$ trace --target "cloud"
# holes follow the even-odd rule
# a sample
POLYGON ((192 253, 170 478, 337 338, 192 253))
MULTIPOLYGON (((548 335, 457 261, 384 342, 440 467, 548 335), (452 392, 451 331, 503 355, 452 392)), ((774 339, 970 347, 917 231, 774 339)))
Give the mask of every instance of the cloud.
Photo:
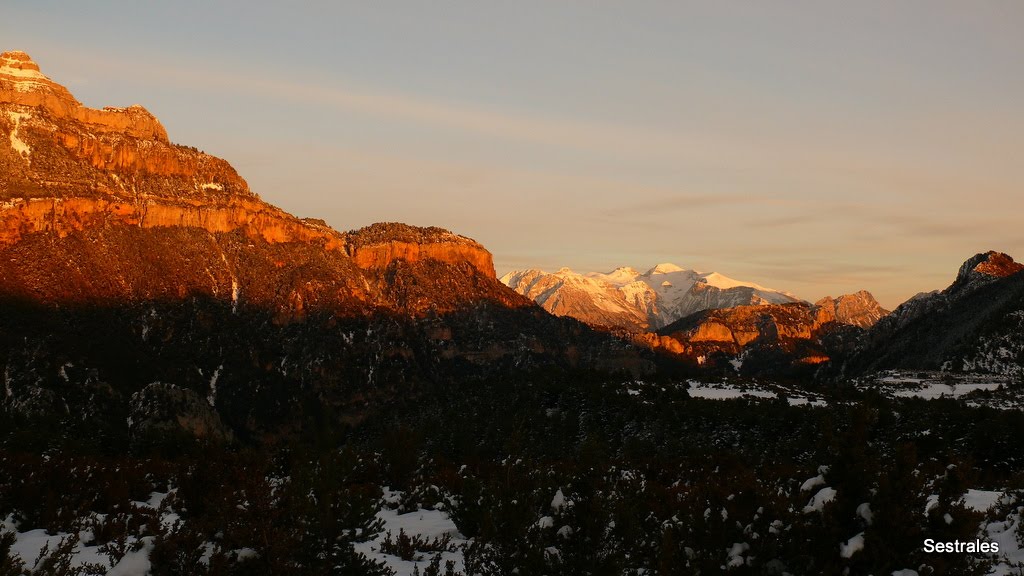
POLYGON ((746 221, 745 225, 752 228, 761 229, 765 229, 788 228, 812 223, 821 222, 820 216, 813 213, 800 213, 796 214, 789 214, 772 217, 760 217, 746 221))
POLYGON ((444 101, 346 80, 339 86, 337 78, 307 79, 290 69, 269 67, 259 70, 232 68, 227 64, 191 60, 186 64, 157 56, 134 54, 85 54, 78 50, 57 47, 49 52, 65 63, 78 62, 77 69, 102 70, 111 75, 122 76, 124 70, 132 70, 133 78, 141 82, 178 88, 193 86, 200 90, 253 95, 308 106, 324 106, 390 121, 399 121, 446 130, 526 143, 637 158, 661 157, 710 157, 708 135, 699 136, 604 121, 582 121, 505 109, 500 110, 469 102, 444 101))

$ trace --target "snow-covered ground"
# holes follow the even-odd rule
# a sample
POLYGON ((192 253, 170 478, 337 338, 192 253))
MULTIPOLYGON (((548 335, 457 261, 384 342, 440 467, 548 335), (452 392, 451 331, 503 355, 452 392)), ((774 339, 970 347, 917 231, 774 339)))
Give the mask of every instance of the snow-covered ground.
POLYGON ((965 506, 975 511, 985 513, 986 517, 981 524, 980 537, 985 540, 999 544, 998 560, 988 574, 1004 576, 1024 574, 1024 550, 1017 540, 1017 530, 1022 520, 1023 508, 1019 506, 1008 514, 997 517, 996 507, 1012 501, 1010 495, 1000 491, 991 491, 970 489, 964 496, 965 506))
MULTIPOLYGON (((437 554, 433 552, 417 552, 414 559, 408 561, 381 551, 382 544, 389 535, 393 541, 397 541, 401 530, 411 538, 417 538, 431 542, 449 536, 447 551, 440 552, 442 571, 448 561, 453 562, 456 572, 464 569, 463 549, 469 542, 458 530, 448 514, 441 510, 422 509, 407 513, 399 513, 397 509, 402 493, 385 488, 382 507, 376 516, 384 522, 383 531, 372 540, 354 544, 355 550, 373 560, 381 561, 395 572, 396 576, 410 576, 417 567, 421 574, 437 554)), ((90 565, 106 571, 107 576, 142 576, 150 572, 149 554, 152 548, 153 537, 130 537, 128 543, 130 551, 115 563, 96 544, 91 530, 84 530, 79 533, 71 562, 72 567, 90 565)), ((16 534, 16 541, 10 550, 24 561, 28 569, 32 568, 44 548, 52 552, 60 545, 61 541, 77 535, 62 533, 50 535, 43 529, 20 530, 12 518, 8 517, 0 522, 2 529, 16 534)), ((159 511, 161 523, 167 528, 179 519, 178 514, 160 505, 169 493, 153 492, 147 501, 132 502, 137 508, 159 511)), ((253 550, 236 550, 240 558, 253 550)))
POLYGON ((789 390, 775 385, 764 385, 756 383, 709 383, 692 380, 688 382, 688 392, 691 397, 716 400, 725 400, 741 398, 762 399, 777 399, 782 392, 786 397, 790 406, 827 406, 825 401, 798 391, 789 390))
POLYGON ((862 389, 873 388, 891 397, 898 398, 921 398, 929 400, 948 398, 962 399, 970 406, 986 406, 1003 409, 1024 409, 1024 394, 1016 393, 1009 389, 1015 384, 1011 377, 989 374, 890 370, 878 374, 860 383, 862 389))
MULTIPOLYGON (((50 553, 54 552, 63 542, 77 537, 70 563, 72 568, 90 565, 106 571, 106 576, 135 576, 148 574, 150 569, 149 555, 153 544, 153 536, 138 538, 130 535, 127 540, 128 553, 115 562, 96 545, 92 531, 87 529, 74 534, 64 533, 48 534, 42 529, 34 529, 19 531, 16 522, 9 516, 0 523, 3 530, 15 533, 16 540, 11 549, 12 554, 20 558, 29 570, 34 567, 44 549, 50 553)), ((153 492, 148 500, 132 502, 137 508, 157 510, 168 493, 153 492)), ((165 510, 160 516, 161 522, 166 526, 178 520, 178 515, 165 510)))
POLYGON ((774 392, 725 383, 705 383, 694 381, 690 381, 688 391, 691 397, 707 399, 722 400, 741 398, 775 398, 778 396, 774 392))
POLYGON ((442 571, 448 561, 454 562, 454 569, 461 572, 464 568, 463 547, 470 542, 460 532, 445 511, 422 509, 402 514, 396 510, 403 494, 384 487, 384 505, 377 515, 384 523, 383 531, 370 541, 354 544, 355 550, 372 560, 381 561, 395 572, 396 576, 410 576, 416 567, 421 574, 436 554, 432 552, 422 552, 415 554, 414 560, 404 560, 400 557, 382 552, 382 545, 390 532, 391 540, 397 540, 401 530, 410 537, 418 537, 429 541, 449 537, 449 551, 440 552, 442 571))
POLYGON ((634 381, 627 384, 622 390, 630 396, 641 396, 647 391, 656 389, 664 392, 669 387, 685 388, 692 398, 719 400, 749 399, 754 400, 773 400, 784 394, 790 406, 826 406, 827 402, 813 394, 798 390, 790 389, 781 385, 751 381, 735 382, 703 382, 695 380, 671 384, 658 384, 641 381, 634 381))

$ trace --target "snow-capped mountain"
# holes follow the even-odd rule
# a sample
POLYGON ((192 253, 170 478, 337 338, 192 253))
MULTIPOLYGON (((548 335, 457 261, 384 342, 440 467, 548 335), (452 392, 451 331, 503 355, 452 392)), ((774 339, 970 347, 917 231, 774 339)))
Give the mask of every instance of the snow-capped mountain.
POLYGON ((686 269, 670 263, 662 263, 643 273, 629 267, 621 267, 606 273, 579 273, 566 268, 550 273, 535 269, 510 272, 502 277, 501 281, 518 292, 532 299, 553 314, 573 317, 592 325, 643 331, 659 329, 679 319, 699 311, 745 305, 780 304, 802 301, 793 295, 761 286, 754 283, 732 279, 716 272, 705 273, 686 269))

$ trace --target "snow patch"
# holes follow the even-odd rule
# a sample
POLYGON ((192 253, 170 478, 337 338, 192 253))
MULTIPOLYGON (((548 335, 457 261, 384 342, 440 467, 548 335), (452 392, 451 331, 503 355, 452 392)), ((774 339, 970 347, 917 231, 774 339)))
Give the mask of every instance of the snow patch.
POLYGON ((873 514, 870 507, 870 503, 865 502, 861 504, 857 507, 856 512, 857 516, 861 518, 870 526, 873 522, 873 514))
POLYGON ((820 512, 828 502, 833 501, 838 491, 830 487, 824 487, 816 493, 803 510, 804 513, 820 512))
POLYGON ((560 487, 556 492, 551 501, 550 506, 553 511, 557 512, 570 507, 574 504, 572 501, 566 499, 560 487))
POLYGON ((811 478, 807 480, 801 485, 800 490, 801 492, 810 490, 817 487, 825 484, 825 480, 823 476, 819 474, 818 476, 811 478))
POLYGON ((19 156, 23 158, 27 161, 30 161, 32 149, 27 143, 20 139, 18 135, 20 127, 22 121, 32 118, 32 114, 10 111, 6 113, 14 125, 9 135, 11 147, 17 152, 19 156))
POLYGON ((743 566, 745 562, 743 555, 750 550, 750 545, 744 542, 742 543, 734 543, 731 548, 727 551, 728 557, 727 562, 727 566, 731 568, 735 568, 743 566))
POLYGON ((846 543, 840 543, 840 556, 847 559, 852 557, 856 553, 864 549, 864 533, 862 532, 852 537, 846 543))
POLYGON ((211 407, 215 407, 217 388, 217 382, 223 368, 223 364, 220 364, 213 374, 210 380, 210 391, 207 397, 207 401, 211 407))
POLYGON ((777 394, 769 391, 756 389, 745 389, 734 385, 726 384, 718 384, 702 383, 690 380, 688 392, 691 397, 698 398, 718 400, 734 399, 747 397, 762 398, 776 398, 777 394))
POLYGON ((1004 496, 1004 492, 969 489, 964 496, 964 503, 965 507, 977 512, 985 512, 997 504, 1004 496))
MULTIPOLYGON (((380 510, 376 516, 383 521, 383 531, 374 538, 365 542, 353 543, 355 551, 374 561, 380 561, 395 572, 395 576, 411 576, 415 570, 422 574, 435 553, 424 553, 420 559, 406 561, 398 557, 381 552, 381 545, 390 531, 392 539, 397 539, 399 532, 404 531, 410 537, 418 537, 429 540, 450 536, 451 551, 441 552, 441 567, 448 561, 452 561, 456 571, 464 571, 463 547, 470 542, 460 533, 451 518, 444 511, 421 509, 403 514, 385 507, 380 510)), ((401 499, 403 493, 385 488, 382 500, 386 504, 396 505, 401 499)))
POLYGON ((143 547, 137 551, 126 553, 119 563, 107 573, 107 576, 136 576, 150 573, 151 566, 149 555, 154 545, 154 537, 142 537, 143 547))

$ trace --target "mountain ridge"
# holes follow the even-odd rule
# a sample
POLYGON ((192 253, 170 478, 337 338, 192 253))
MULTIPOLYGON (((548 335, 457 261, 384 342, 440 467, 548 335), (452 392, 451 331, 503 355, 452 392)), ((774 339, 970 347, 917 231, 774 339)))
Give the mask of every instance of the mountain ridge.
POLYGON ((636 331, 657 330, 681 318, 702 310, 754 304, 778 304, 802 301, 790 294, 749 282, 733 279, 716 272, 705 273, 686 269, 671 263, 661 263, 642 273, 631 267, 623 266, 606 273, 592 272, 578 273, 564 267, 551 274, 537 268, 508 272, 500 280, 521 294, 529 297, 553 314, 574 317, 591 325, 636 331))
MULTIPOLYGON (((5 132, 11 146, 0 145, 0 166, 9 176, 0 183, 0 249, 13 249, 15 255, 25 252, 16 245, 40 233, 60 241, 83 233, 97 243, 96 231, 118 226, 144 230, 178 228, 196 231, 183 244, 207 245, 209 241, 197 231, 215 236, 241 234, 235 242, 257 242, 257 253, 265 245, 309 245, 338 255, 325 260, 335 270, 320 280, 331 284, 344 277, 346 289, 336 294, 337 298, 364 302, 376 306, 390 303, 366 292, 385 280, 375 273, 398 259, 411 263, 429 260, 459 266, 467 263, 475 272, 491 278, 495 277, 491 253, 476 241, 441 229, 382 223, 347 232, 335 231, 322 221, 298 218, 260 199, 228 162, 192 148, 171 143, 161 123, 141 106, 95 110, 83 106, 64 87, 45 76, 27 54, 18 51, 0 53, 0 136, 5 132)), ((0 278, 15 292, 27 294, 33 281, 54 295, 75 296, 75 289, 49 290, 73 277, 89 287, 83 295, 101 297, 100 286, 66 267, 76 259, 69 257, 62 262, 51 262, 51 270, 64 270, 43 280, 45 267, 8 265, 0 278), (21 273, 27 270, 37 270, 34 281, 21 273)), ((211 294, 237 293, 239 289, 226 290, 216 278, 225 266, 234 283, 243 275, 226 257, 222 247, 207 254, 193 253, 193 262, 204 261, 209 282, 194 277, 189 289, 211 294)), ((144 275, 122 270, 108 284, 111 297, 126 297, 131 291, 118 290, 118 285, 137 286, 144 293, 172 293, 174 287, 157 285, 163 277, 189 278, 195 275, 156 268, 144 275)), ((507 303, 514 300, 496 289, 471 282, 465 298, 485 295, 507 303)), ((277 305, 293 300, 309 300, 311 295, 300 296, 301 288, 281 288, 264 292, 279 294, 277 305)), ((80 261, 90 261, 102 270, 101 258, 86 255, 94 248, 73 239, 63 244, 78 246, 80 261)), ((128 244, 154 238, 113 233, 110 238, 128 244)), ((260 268, 287 267, 280 256, 265 255, 271 260, 260 268)), ((161 253, 174 253, 173 246, 164 246, 161 253)))
POLYGON ((1020 324, 1015 320, 1024 310, 1024 266, 1005 253, 994 251, 987 251, 968 258, 959 269, 951 284, 943 290, 919 294, 902 304, 872 327, 859 344, 857 349, 841 368, 842 373, 859 374, 885 369, 963 370, 986 365, 1011 366, 1024 357, 1024 341, 1015 336, 1020 324))

